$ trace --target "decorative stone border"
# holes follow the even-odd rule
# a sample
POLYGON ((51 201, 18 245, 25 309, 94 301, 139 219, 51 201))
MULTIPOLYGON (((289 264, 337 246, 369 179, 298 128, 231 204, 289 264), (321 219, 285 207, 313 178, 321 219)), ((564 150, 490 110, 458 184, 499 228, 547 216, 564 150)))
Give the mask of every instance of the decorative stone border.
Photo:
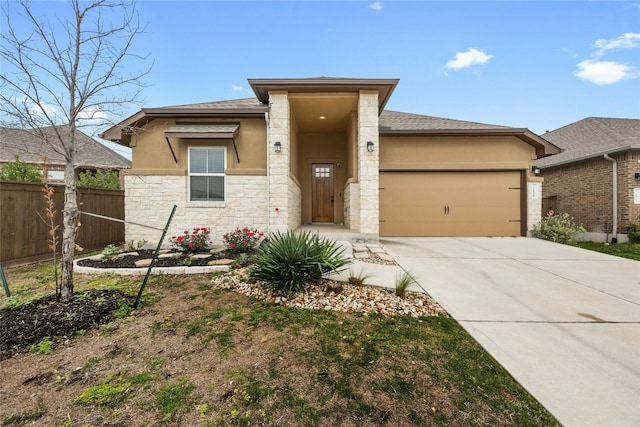
MULTIPOLYGON (((81 274, 108 274, 131 275, 145 275, 148 269, 147 267, 139 268, 100 268, 81 266, 77 264, 79 261, 87 259, 94 260, 100 260, 103 255, 97 255, 80 259, 74 261, 74 272, 81 274)), ((165 267, 154 267, 151 271, 152 274, 168 274, 172 275, 189 274, 203 274, 217 272, 225 272, 229 271, 229 265, 217 265, 213 266, 187 266, 165 267)))

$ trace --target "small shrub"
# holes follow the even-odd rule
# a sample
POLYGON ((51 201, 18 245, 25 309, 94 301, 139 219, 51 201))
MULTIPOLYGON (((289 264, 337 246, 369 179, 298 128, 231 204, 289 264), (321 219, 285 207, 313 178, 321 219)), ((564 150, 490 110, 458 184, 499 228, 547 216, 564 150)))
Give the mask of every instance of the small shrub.
POLYGON ((231 232, 225 234, 223 238, 225 245, 230 249, 239 252, 249 252, 257 248, 264 236, 264 233, 260 232, 256 229, 252 229, 245 227, 241 229, 239 228, 231 232))
POLYGON ((568 213, 556 214, 551 212, 542 219, 540 223, 535 225, 531 231, 532 236, 546 240, 559 243, 568 244, 574 243, 576 235, 586 231, 583 227, 575 223, 572 217, 568 213))
POLYGON ((171 244, 176 248, 187 253, 203 252, 209 250, 212 242, 210 239, 210 230, 206 227, 194 227, 190 234, 189 230, 185 230, 182 235, 172 236, 170 239, 171 244))
POLYGON ((268 283, 278 290, 290 293, 298 290, 308 283, 317 282, 325 273, 337 271, 351 262, 345 257, 342 251, 335 242, 320 238, 317 234, 306 232, 301 233, 290 231, 286 233, 276 233, 271 236, 268 242, 262 245, 258 250, 254 260, 254 267, 250 272, 251 277, 268 283))
POLYGON ((107 189, 120 189, 120 183, 119 172, 112 170, 98 170, 94 172, 91 171, 79 172, 77 186, 80 187, 107 189))
POLYGON ((101 260, 102 262, 106 262, 114 260, 117 256, 123 252, 121 247, 118 246, 113 244, 110 244, 105 247, 101 252, 102 257, 101 260))
POLYGON ((145 246, 148 242, 147 240, 141 239, 143 240, 138 240, 137 242, 132 239, 126 243, 126 247, 127 251, 131 252, 139 250, 145 246))
POLYGON ((629 243, 640 243, 640 224, 632 223, 625 225, 624 229, 627 233, 628 235, 629 243))
POLYGON ((191 395, 196 388, 196 385, 192 383, 186 378, 182 378, 176 382, 162 386, 155 395, 156 405, 163 415, 163 421, 171 421, 180 410, 186 411, 194 405, 194 399, 191 395))

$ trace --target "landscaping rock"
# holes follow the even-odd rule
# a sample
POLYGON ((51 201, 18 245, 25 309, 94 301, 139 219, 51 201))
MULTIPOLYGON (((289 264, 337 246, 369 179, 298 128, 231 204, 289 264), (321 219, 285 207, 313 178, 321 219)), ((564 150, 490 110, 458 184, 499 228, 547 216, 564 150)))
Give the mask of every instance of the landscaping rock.
POLYGON ((232 259, 217 259, 219 260, 214 260, 209 262, 208 264, 209 266, 218 265, 230 265, 234 263, 236 261, 232 259))
POLYGON ((139 260, 135 262, 135 267, 139 268, 148 267, 151 265, 152 259, 142 259, 144 260, 139 260))

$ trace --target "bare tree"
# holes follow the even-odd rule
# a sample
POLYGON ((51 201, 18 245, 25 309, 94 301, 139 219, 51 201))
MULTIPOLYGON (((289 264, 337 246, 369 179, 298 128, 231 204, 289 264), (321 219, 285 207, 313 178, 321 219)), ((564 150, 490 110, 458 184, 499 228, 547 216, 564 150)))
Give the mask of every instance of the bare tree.
POLYGON ((65 160, 65 191, 63 215, 61 300, 68 301, 73 293, 73 263, 76 247, 75 239, 78 220, 78 207, 76 195, 76 129, 86 126, 98 127, 109 123, 109 117, 121 117, 126 109, 137 103, 143 85, 141 79, 150 71, 132 72, 134 61, 147 59, 132 52, 132 42, 144 30, 140 25, 132 3, 125 0, 74 0, 56 4, 46 1, 46 11, 38 12, 45 2, 31 3, 27 0, 3 1, 3 20, 0 49, 2 72, 0 76, 0 119, 4 126, 27 129, 62 155, 65 160))

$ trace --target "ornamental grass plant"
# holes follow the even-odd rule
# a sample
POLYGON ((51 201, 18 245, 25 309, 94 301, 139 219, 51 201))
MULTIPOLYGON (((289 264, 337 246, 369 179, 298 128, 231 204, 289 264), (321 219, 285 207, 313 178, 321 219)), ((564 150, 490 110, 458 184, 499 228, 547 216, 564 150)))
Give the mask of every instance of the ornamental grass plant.
POLYGON ((333 241, 322 238, 313 233, 289 231, 285 233, 275 233, 271 235, 268 241, 259 248, 254 259, 254 266, 250 272, 252 278, 262 281, 267 282, 277 290, 289 293, 297 291, 307 284, 317 282, 325 273, 336 272, 351 262, 343 253, 342 249, 333 241))

